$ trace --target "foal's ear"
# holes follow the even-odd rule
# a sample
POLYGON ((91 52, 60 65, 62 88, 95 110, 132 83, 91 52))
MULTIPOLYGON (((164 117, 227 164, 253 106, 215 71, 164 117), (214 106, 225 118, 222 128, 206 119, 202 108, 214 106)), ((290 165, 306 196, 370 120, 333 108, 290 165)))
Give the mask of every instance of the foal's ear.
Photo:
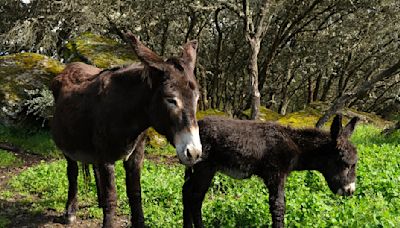
POLYGON ((131 45, 139 59, 145 64, 151 67, 153 67, 159 70, 163 70, 164 63, 163 59, 146 46, 134 35, 130 32, 127 32, 125 35, 127 39, 128 40, 129 40, 131 45))
POLYGON ((336 140, 341 132, 342 128, 342 116, 338 114, 334 117, 330 130, 330 132, 332 140, 336 140))
POLYGON ((350 137, 354 130, 357 122, 359 121, 359 117, 353 117, 350 121, 343 129, 340 135, 341 137, 348 138, 350 137))
POLYGON ((190 71, 194 71, 194 70, 196 59, 197 54, 196 53, 198 45, 198 41, 197 40, 193 40, 188 42, 184 45, 183 44, 183 49, 182 51, 181 58, 190 71))

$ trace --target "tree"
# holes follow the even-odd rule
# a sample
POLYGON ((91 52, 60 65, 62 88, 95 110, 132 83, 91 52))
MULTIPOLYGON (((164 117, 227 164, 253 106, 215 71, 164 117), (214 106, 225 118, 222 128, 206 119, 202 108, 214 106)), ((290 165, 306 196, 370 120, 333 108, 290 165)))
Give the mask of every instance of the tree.
MULTIPOLYGON (((384 70, 395 64, 400 57, 400 2, 395 0, 314 0, 310 1, 292 0, 243 0, 191 1, 187 0, 157 1, 139 0, 135 1, 87 0, 32 0, 30 4, 23 4, 18 0, 2 0, 0 4, 0 10, 7 13, 0 14, 0 53, 27 51, 42 53, 61 60, 66 42, 84 32, 91 32, 122 41, 119 30, 132 30, 148 45, 157 52, 164 55, 176 53, 175 47, 189 39, 198 39, 200 44, 197 65, 198 78, 202 88, 202 108, 220 109, 239 117, 243 116, 243 110, 251 108, 251 117, 256 118, 257 107, 261 105, 283 114, 297 111, 314 102, 319 102, 329 105, 340 98, 357 90, 365 81, 369 81, 384 70)), ((400 76, 395 74, 377 82, 369 88, 367 96, 353 96, 345 102, 345 106, 383 114, 388 110, 398 111, 400 83, 400 76)))

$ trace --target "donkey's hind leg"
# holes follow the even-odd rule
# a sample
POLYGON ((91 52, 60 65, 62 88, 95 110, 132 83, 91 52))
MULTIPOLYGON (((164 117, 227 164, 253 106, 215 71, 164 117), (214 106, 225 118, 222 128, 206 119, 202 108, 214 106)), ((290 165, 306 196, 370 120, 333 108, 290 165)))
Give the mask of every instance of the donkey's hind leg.
POLYGON ((66 224, 70 224, 76 221, 76 217, 77 203, 77 185, 78 169, 78 165, 76 161, 74 161, 66 156, 65 155, 67 162, 67 175, 69 187, 68 188, 68 197, 66 205, 65 220, 66 224))
POLYGON ((134 150, 128 160, 124 161, 124 166, 126 174, 126 182, 127 194, 131 211, 131 223, 132 227, 136 228, 140 228, 144 227, 144 217, 142 208, 140 176, 141 170, 143 164, 144 154, 144 149, 146 141, 146 134, 142 133, 137 140, 136 146, 134 150))
POLYGON ((182 190, 184 211, 184 227, 192 227, 192 223, 196 228, 200 228, 204 227, 202 220, 201 207, 206 193, 209 187, 216 172, 216 168, 206 162, 200 162, 193 167, 193 172, 190 172, 190 168, 185 171, 185 182, 182 190))
POLYGON ((98 201, 98 206, 99 208, 103 208, 105 204, 104 199, 104 194, 101 186, 102 186, 100 175, 99 165, 93 164, 93 169, 95 180, 97 193, 98 201))

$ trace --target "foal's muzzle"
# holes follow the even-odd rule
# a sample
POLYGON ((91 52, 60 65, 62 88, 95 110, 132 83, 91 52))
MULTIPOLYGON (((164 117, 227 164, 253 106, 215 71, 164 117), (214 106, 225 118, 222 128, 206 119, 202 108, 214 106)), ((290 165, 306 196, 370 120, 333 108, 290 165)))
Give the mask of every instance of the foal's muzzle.
POLYGON ((192 166, 200 160, 202 153, 202 146, 200 141, 199 130, 197 126, 195 126, 177 133, 174 138, 174 143, 176 147, 176 151, 179 159, 181 163, 187 166, 192 166))
POLYGON ((351 182, 353 183, 348 184, 345 186, 338 189, 337 194, 340 195, 344 196, 348 196, 352 195, 355 191, 355 182, 351 182))

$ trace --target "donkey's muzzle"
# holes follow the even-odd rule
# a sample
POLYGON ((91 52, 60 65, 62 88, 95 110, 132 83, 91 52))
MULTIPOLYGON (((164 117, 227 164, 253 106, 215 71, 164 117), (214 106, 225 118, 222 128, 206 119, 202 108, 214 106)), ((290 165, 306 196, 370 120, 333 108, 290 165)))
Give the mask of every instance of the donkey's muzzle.
POLYGON ((352 195, 355 191, 355 182, 351 182, 353 183, 347 184, 347 185, 343 187, 338 189, 337 194, 340 195, 344 196, 348 196, 352 195))
POLYGON ((174 143, 175 141, 176 150, 178 157, 181 163, 187 166, 192 166, 200 160, 202 153, 202 146, 200 140, 199 131, 197 126, 193 127, 188 130, 184 130, 175 135, 174 143))

